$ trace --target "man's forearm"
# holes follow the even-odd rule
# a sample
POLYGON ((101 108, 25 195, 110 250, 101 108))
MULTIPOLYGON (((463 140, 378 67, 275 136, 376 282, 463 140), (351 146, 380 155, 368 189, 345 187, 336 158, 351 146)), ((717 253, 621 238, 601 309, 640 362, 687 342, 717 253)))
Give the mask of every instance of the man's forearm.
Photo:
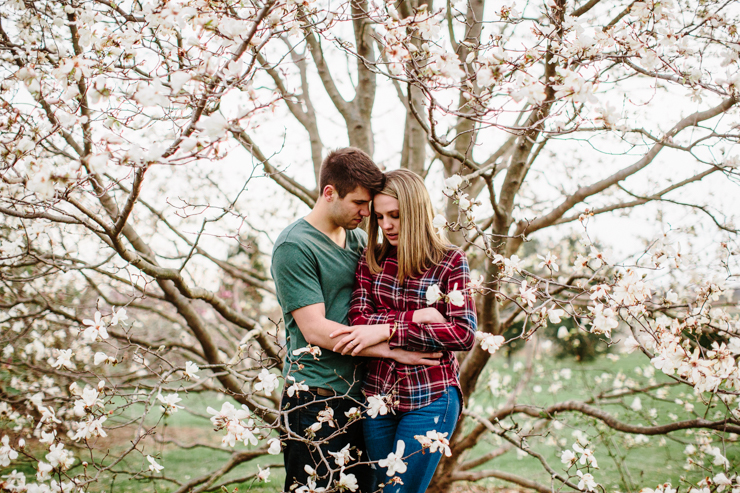
MULTIPOLYGON (((341 336, 333 338, 329 335, 346 327, 345 325, 325 319, 317 323, 312 324, 305 328, 301 327, 300 329, 308 343, 320 347, 323 349, 332 350, 341 338, 341 336)), ((381 351, 376 349, 372 354, 365 354, 365 349, 359 354, 363 356, 378 357, 390 357, 390 349, 386 343, 386 349, 381 351)), ((382 324, 377 326, 378 330, 387 329, 389 328, 388 324, 382 324)), ((370 348, 366 348, 368 351, 370 348)))
POLYGON ((360 356, 366 357, 385 358, 392 358, 392 351, 390 347, 387 342, 384 342, 364 349, 357 355, 360 356))

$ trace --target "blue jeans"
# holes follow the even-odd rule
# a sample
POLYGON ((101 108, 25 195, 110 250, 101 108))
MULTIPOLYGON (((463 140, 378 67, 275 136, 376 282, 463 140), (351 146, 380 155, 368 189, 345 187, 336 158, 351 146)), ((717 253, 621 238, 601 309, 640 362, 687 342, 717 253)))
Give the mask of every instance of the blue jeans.
MULTIPOLYGON (((315 437, 308 443, 298 440, 291 440, 284 436, 284 460, 286 476, 284 487, 284 492, 293 491, 289 488, 296 483, 305 485, 309 477, 303 466, 308 465, 315 469, 318 475, 317 486, 330 487, 327 464, 334 469, 338 469, 333 458, 327 452, 339 452, 345 445, 350 444, 352 461, 346 466, 345 474, 355 474, 359 488, 356 493, 370 493, 374 491, 373 484, 374 472, 368 464, 357 465, 358 451, 362 452, 361 462, 367 462, 361 420, 356 420, 350 423, 345 413, 353 407, 362 408, 356 400, 339 396, 326 397, 315 395, 309 391, 302 391, 297 395, 290 397, 283 393, 281 404, 281 410, 284 414, 282 418, 291 431, 300 437, 307 438, 306 429, 316 422, 318 413, 328 407, 332 409, 336 427, 331 427, 326 423, 315 433, 315 437), (344 432, 337 433, 338 429, 344 432)), ((339 473, 335 472, 332 480, 339 480, 339 473)))
MULTIPOLYGON (((366 446, 370 460, 377 461, 386 458, 390 452, 396 452, 398 440, 403 440, 405 445, 404 457, 414 454, 404 459, 407 464, 406 472, 398 475, 404 484, 393 484, 384 488, 382 493, 424 493, 430 483, 441 457, 441 452, 430 453, 427 449, 422 454, 420 442, 413 437, 417 435, 426 435, 427 431, 435 430, 441 433, 448 433, 447 439, 450 439, 455 428, 461 409, 459 390, 454 387, 448 387, 442 396, 423 408, 406 412, 398 412, 394 415, 390 413, 374 418, 367 417, 362 421, 366 446)), ((386 473, 386 469, 376 464, 376 484, 385 483, 391 479, 386 473)))

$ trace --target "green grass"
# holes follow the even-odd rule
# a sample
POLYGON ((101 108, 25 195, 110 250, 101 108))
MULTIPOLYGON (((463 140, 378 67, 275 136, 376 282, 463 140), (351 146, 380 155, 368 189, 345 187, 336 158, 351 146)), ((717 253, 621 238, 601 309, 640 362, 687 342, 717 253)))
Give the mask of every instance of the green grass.
MULTIPOLYGON (((564 449, 571 447, 575 441, 573 430, 580 429, 588 435, 599 466, 599 470, 591 471, 597 481, 612 491, 633 491, 670 481, 674 487, 683 484, 683 480, 697 481, 705 475, 700 469, 685 470, 686 457, 683 452, 687 444, 695 442, 695 431, 675 431, 663 440, 660 436, 644 437, 614 433, 599 421, 572 413, 557 414, 557 421, 563 425, 560 431, 551 427, 541 436, 534 436, 529 439, 530 448, 543 455, 556 472, 565 473, 558 454, 564 449), (639 443, 646 438, 648 443, 639 443)), ((518 402, 545 407, 554 403, 570 400, 583 401, 599 392, 600 388, 607 389, 616 376, 621 374, 642 384, 667 382, 671 380, 658 371, 649 381, 634 370, 639 367, 645 368, 649 363, 642 355, 620 356, 615 362, 605 357, 593 362, 580 364, 569 360, 539 360, 544 371, 527 386, 518 402), (547 391, 550 384, 557 381, 553 376, 566 367, 573 371, 570 380, 559 379, 566 385, 554 394, 547 391), (594 381, 603 374, 608 376, 600 385, 594 381), (538 393, 533 390, 539 385, 543 390, 538 393)), ((633 401, 634 395, 597 406, 621 421, 630 424, 652 425, 648 409, 655 408, 657 413, 654 423, 664 424, 677 420, 692 419, 698 416, 716 420, 717 406, 696 405, 692 414, 673 401, 676 399, 697 403, 690 388, 683 386, 673 386, 661 399, 641 394, 642 410, 638 413, 629 408, 633 401)), ((508 453, 476 469, 496 469, 514 473, 549 485, 549 476, 537 459, 508 453)), ((506 397, 495 398, 490 392, 478 390, 473 399, 472 409, 486 415, 490 410, 502 404, 506 397)), ((511 376, 514 382, 521 372, 515 372, 513 367, 519 359, 515 358, 510 363, 500 359, 492 362, 480 382, 483 386, 492 372, 511 376)), ((475 448, 469 456, 476 457, 500 445, 500 440, 489 435, 489 439, 475 448)), ((727 443, 726 456, 735 465, 740 459, 740 449, 735 443, 727 443)), ((504 421, 511 425, 525 422, 520 418, 504 421)), ((717 440, 712 444, 724 448, 717 440)), ((504 485, 493 480, 493 484, 504 485)))

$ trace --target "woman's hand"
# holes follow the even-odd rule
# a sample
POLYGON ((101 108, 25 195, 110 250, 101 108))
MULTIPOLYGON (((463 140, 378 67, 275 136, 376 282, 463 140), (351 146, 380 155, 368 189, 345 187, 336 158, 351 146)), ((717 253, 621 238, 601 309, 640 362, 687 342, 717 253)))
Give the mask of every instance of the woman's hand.
POLYGON ((414 311, 412 321, 415 323, 429 324, 432 323, 446 323, 447 319, 434 307, 429 307, 414 311))
POLYGON ((390 324, 382 324, 380 325, 362 325, 345 327, 330 334, 331 339, 332 338, 347 334, 339 340, 332 350, 335 352, 341 352, 341 354, 347 354, 351 351, 352 356, 356 356, 359 352, 368 347, 374 346, 380 343, 387 341, 390 335, 390 324))

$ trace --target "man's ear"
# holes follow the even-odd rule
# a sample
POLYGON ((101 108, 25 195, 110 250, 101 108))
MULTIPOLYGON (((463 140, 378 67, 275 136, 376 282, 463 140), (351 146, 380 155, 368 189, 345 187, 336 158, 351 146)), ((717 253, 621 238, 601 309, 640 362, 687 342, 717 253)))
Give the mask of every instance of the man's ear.
POLYGON ((322 196, 326 202, 331 202, 334 198, 335 197, 339 195, 333 185, 326 185, 322 191, 322 196))

